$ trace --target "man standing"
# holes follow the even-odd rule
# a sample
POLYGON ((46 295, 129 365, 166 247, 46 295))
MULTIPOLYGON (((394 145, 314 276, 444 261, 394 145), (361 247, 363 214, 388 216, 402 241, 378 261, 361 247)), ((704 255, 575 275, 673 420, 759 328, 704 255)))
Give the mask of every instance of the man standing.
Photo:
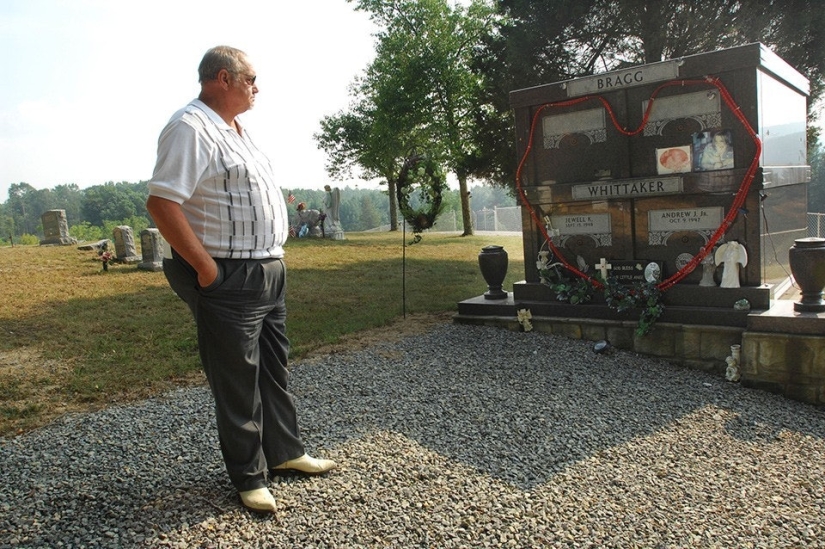
POLYGON ((220 45, 207 51, 199 66, 200 96, 174 115, 159 137, 157 162, 149 187, 148 211, 173 250, 173 257, 164 259, 164 271, 172 289, 187 303, 196 321, 200 358, 214 398, 220 446, 227 471, 245 507, 260 513, 275 513, 275 501, 267 486, 267 475, 294 472, 313 475, 323 474, 336 467, 333 461, 312 458, 305 453, 299 431, 293 398, 287 390, 287 361, 289 344, 286 334, 284 243, 288 234, 287 208, 268 159, 255 146, 237 116, 253 107, 258 90, 254 68, 243 51, 220 45))

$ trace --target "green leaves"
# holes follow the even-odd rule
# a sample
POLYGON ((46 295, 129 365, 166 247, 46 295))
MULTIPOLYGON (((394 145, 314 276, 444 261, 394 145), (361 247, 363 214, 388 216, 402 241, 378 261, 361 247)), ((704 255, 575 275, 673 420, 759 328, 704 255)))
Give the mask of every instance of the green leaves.
POLYGON ((640 310, 640 316, 636 333, 641 336, 649 333, 664 310, 664 306, 661 302, 661 291, 654 283, 639 282, 631 286, 622 285, 613 277, 608 277, 605 286, 604 294, 607 305, 618 312, 622 312, 634 308, 640 310))
MULTIPOLYGON (((357 10, 368 12, 380 29, 377 34, 376 57, 352 86, 353 105, 348 112, 324 119, 321 133, 316 136, 320 147, 330 155, 327 171, 333 176, 345 169, 357 166, 367 175, 384 178, 391 186, 395 183, 405 160, 417 151, 426 151, 457 176, 461 192, 463 217, 469 220, 470 206, 465 183, 477 156, 478 108, 484 81, 474 65, 476 53, 487 36, 492 33, 496 14, 491 2, 476 0, 468 7, 445 0, 359 0, 352 2, 357 10)), ((466 220, 464 234, 469 234, 466 220)))
MULTIPOLYGON (((608 277, 604 284, 604 299, 608 307, 620 313, 637 308, 640 314, 636 332, 640 337, 649 333, 664 310, 664 306, 661 302, 662 292, 654 283, 640 282, 629 286, 619 283, 615 277, 608 277)), ((541 281, 555 292, 557 300, 575 305, 588 303, 594 295, 594 288, 589 279, 578 277, 570 278, 561 271, 561 263, 550 263, 550 252, 540 252, 537 264, 541 281)))
POLYGON ((397 186, 397 196, 399 207, 406 221, 411 225, 416 236, 415 243, 420 240, 420 233, 433 226, 437 217, 442 209, 442 192, 447 189, 445 178, 437 161, 430 157, 415 155, 406 160, 399 175, 397 186), (417 209, 411 204, 410 199, 414 194, 423 207, 417 209), (413 191, 417 186, 417 194, 413 191))

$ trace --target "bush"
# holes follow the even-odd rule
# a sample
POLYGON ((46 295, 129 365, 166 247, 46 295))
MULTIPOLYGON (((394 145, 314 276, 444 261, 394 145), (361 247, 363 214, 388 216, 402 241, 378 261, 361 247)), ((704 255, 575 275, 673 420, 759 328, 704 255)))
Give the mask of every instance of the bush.
POLYGON ((21 245, 28 246, 39 245, 41 239, 36 235, 32 235, 27 233, 22 235, 18 239, 18 243, 21 245))
POLYGON ((91 225, 89 222, 85 221, 84 222, 74 225, 69 229, 69 234, 80 242, 86 241, 91 242, 98 241, 108 237, 103 236, 104 232, 103 228, 91 225))

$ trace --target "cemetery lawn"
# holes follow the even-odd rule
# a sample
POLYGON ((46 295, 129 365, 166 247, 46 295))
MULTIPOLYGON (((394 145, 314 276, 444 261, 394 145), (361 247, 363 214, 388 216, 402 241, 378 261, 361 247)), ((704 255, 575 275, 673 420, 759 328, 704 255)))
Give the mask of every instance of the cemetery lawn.
MULTIPOLYGON (((198 360, 195 327, 188 309, 171 291, 162 272, 141 271, 134 265, 112 264, 105 273, 95 252, 78 250, 75 246, 53 247, 17 246, 0 248, 0 436, 9 436, 37 428, 64 414, 95 410, 109 405, 143 399, 183 385, 206 384, 198 360)), ((510 255, 505 290, 524 277, 522 236, 479 235, 468 237, 445 233, 425 234, 420 243, 403 248, 402 232, 388 233, 347 233, 347 240, 291 239, 286 245, 288 327, 293 359, 362 346, 372 341, 417 333, 437 322, 449 322, 459 301, 482 294, 487 289, 478 267, 478 252, 488 244, 503 245, 510 255), (401 258, 406 250, 406 277, 401 258)))

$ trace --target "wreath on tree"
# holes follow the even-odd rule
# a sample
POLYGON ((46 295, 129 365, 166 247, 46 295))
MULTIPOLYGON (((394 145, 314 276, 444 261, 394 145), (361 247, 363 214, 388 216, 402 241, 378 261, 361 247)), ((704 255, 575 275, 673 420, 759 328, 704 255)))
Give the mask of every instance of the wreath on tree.
POLYGON ((415 237, 413 243, 419 242, 423 231, 432 227, 442 208, 442 193, 447 188, 445 176, 438 163, 428 156, 420 155, 412 155, 405 160, 398 177, 396 188, 396 193, 399 209, 406 222, 412 227, 415 237), (414 196, 421 206, 414 208, 409 202, 414 196))

